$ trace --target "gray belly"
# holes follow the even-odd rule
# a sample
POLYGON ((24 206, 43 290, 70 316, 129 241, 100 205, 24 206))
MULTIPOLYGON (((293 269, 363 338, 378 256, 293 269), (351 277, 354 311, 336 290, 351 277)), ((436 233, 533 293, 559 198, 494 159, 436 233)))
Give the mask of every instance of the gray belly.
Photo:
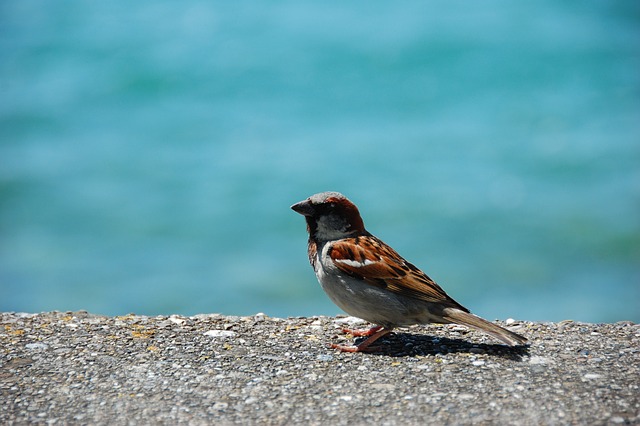
POLYGON ((318 278, 323 289, 332 301, 348 314, 375 324, 391 327, 396 326, 404 326, 422 323, 436 322, 437 318, 428 311, 430 303, 396 294, 387 290, 379 288, 344 275, 327 275, 319 272, 318 278))

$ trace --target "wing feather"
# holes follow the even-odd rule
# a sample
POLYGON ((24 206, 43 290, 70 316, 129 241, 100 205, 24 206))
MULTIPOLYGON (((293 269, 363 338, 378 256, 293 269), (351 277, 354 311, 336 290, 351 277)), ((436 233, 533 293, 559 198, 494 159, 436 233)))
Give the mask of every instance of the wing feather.
POLYGON ((423 272, 400 256, 396 251, 374 236, 367 236, 341 239, 332 243, 329 254, 337 267, 346 274, 355 278, 359 278, 372 285, 408 297, 414 298, 433 303, 444 303, 467 312, 469 311, 454 300, 433 280, 423 272))

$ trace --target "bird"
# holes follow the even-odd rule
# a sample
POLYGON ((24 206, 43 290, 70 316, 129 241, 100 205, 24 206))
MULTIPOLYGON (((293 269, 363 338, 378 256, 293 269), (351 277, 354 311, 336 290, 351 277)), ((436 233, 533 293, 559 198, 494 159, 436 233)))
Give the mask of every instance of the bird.
POLYGON ((336 305, 348 314, 375 325, 367 330, 342 330, 357 337, 367 336, 361 343, 352 345, 329 344, 332 348, 347 352, 365 352, 373 349, 372 344, 398 327, 432 323, 462 325, 485 333, 510 346, 520 346, 528 344, 526 338, 473 314, 466 308, 449 296, 439 285, 420 269, 400 256, 395 250, 365 229, 364 222, 356 205, 339 192, 330 191, 315 194, 291 206, 291 209, 305 217, 308 235, 308 253, 309 261, 323 290, 336 305))

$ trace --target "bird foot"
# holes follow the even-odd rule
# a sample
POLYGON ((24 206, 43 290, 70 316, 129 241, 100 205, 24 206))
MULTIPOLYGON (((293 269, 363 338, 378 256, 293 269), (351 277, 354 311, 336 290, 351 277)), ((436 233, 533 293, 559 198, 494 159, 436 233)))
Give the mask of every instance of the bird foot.
POLYGON ((355 334, 353 329, 348 331, 351 334, 355 336, 370 336, 362 342, 357 345, 345 345, 331 344, 330 347, 345 352, 366 352, 374 349, 371 346, 375 341, 392 331, 392 328, 385 328, 382 326, 377 326, 365 331, 359 330, 354 330, 362 334, 355 334))

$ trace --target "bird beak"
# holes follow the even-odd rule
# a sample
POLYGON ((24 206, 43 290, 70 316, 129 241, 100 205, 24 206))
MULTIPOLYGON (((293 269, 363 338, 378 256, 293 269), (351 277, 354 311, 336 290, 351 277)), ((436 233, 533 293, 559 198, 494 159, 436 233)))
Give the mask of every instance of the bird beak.
POLYGON ((291 206, 291 209, 300 214, 306 216, 312 216, 314 213, 314 209, 309 199, 302 201, 295 204, 291 206))

